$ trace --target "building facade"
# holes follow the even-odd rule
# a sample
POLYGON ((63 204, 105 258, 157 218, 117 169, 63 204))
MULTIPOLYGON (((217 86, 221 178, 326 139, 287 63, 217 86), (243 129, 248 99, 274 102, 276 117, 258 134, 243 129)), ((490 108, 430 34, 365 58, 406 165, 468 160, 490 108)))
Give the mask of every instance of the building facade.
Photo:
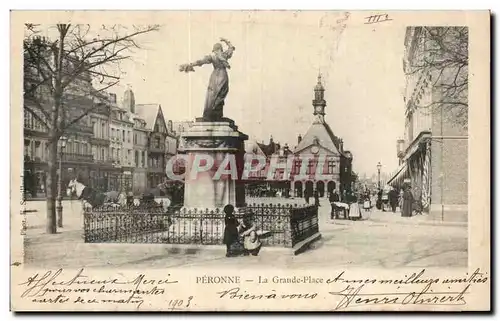
POLYGON ((306 195, 312 196, 315 189, 321 197, 328 197, 329 193, 335 190, 344 198, 351 194, 354 188, 354 178, 352 174, 352 163, 353 157, 350 151, 344 149, 344 141, 335 135, 324 119, 326 103, 324 96, 324 88, 321 82, 321 77, 318 77, 318 82, 314 89, 313 110, 314 120, 305 135, 298 135, 296 148, 291 149, 286 143, 282 146, 271 138, 268 144, 253 142, 246 149, 247 154, 263 155, 266 159, 266 166, 260 170, 249 174, 249 183, 264 186, 268 189, 272 188, 281 191, 282 195, 300 198, 306 195), (272 180, 267 179, 271 168, 273 171, 272 180), (307 165, 303 165, 303 161, 308 161, 307 165), (290 173, 289 177, 285 177, 285 173, 290 173), (276 164, 272 165, 273 159, 276 164))
MULTIPOLYGON (((468 181, 468 132, 466 126, 462 126, 457 120, 454 110, 437 103, 444 100, 442 85, 446 80, 448 70, 444 69, 440 71, 430 69, 422 70, 415 70, 413 66, 419 65, 424 58, 430 59, 432 51, 429 45, 430 36, 425 27, 409 27, 406 32, 405 43, 404 70, 407 75, 407 79, 405 99, 405 126, 404 139, 397 140, 397 155, 400 165, 388 183, 393 186, 400 187, 406 182, 411 184, 411 188, 418 205, 435 219, 450 221, 467 221, 468 181)), ((463 103, 467 103, 466 97, 463 103)))
POLYGON ((112 99, 110 129, 111 134, 110 153, 112 156, 114 167, 120 171, 110 178, 110 189, 127 192, 133 192, 133 173, 134 169, 133 142, 133 131, 134 123, 128 111, 118 106, 116 102, 116 96, 113 95, 114 99, 112 99))
POLYGON ((265 160, 265 165, 258 170, 249 171, 246 181, 246 193, 250 196, 274 196, 278 193, 286 197, 290 196, 290 179, 285 177, 285 171, 291 169, 287 169, 287 165, 288 157, 293 157, 292 153, 287 144, 282 145, 278 142, 275 142, 271 135, 268 143, 253 141, 246 146, 245 153, 253 157, 253 161, 250 164, 252 168, 257 168, 259 161, 256 156, 261 157, 265 160), (268 175, 271 168, 273 159, 276 163, 275 169, 271 179, 269 179, 268 175))
POLYGON ((167 162, 177 154, 178 142, 178 136, 176 131, 172 120, 168 120, 167 123, 167 127, 165 139, 165 156, 166 162, 167 162))
MULTIPOLYGON (((94 161, 92 153, 91 140, 94 134, 91 122, 91 118, 86 111, 92 109, 94 105, 92 94, 94 90, 91 83, 91 78, 89 74, 84 74, 74 80, 71 85, 66 88, 62 101, 64 107, 62 117, 64 129, 64 136, 68 139, 65 148, 58 147, 58 159, 61 159, 61 171, 56 174, 61 176, 62 186, 66 185, 77 174, 86 184, 90 184, 89 176, 94 161)), ((30 96, 25 95, 23 103, 24 117, 24 183, 28 197, 46 197, 46 182, 48 170, 49 146, 49 136, 50 122, 47 116, 53 103, 51 93, 42 85, 30 96)), ((30 82, 35 80, 39 75, 24 72, 25 88, 30 86, 30 82)))
POLYGON ((129 119, 133 121, 133 164, 134 168, 133 173, 133 190, 134 194, 138 195, 144 192, 147 188, 147 168, 148 164, 147 159, 149 130, 145 120, 140 117, 136 112, 135 101, 135 97, 131 87, 124 92, 122 107, 128 114, 129 119))
POLYGON ((28 196, 37 197, 46 197, 46 174, 48 170, 47 164, 48 160, 48 133, 49 123, 43 112, 37 112, 37 107, 33 106, 30 109, 24 108, 24 137, 23 141, 24 147, 24 175, 23 173, 24 185, 28 196))
POLYGON ((325 120, 325 114, 326 102, 324 98, 324 94, 325 90, 321 81, 321 76, 318 76, 318 81, 314 89, 313 110, 314 119, 313 122, 304 136, 298 135, 297 144, 293 152, 295 158, 291 188, 295 197, 302 197, 306 194, 311 195, 314 190, 317 190, 320 197, 328 197, 328 194, 336 190, 341 197, 345 198, 352 193, 353 189, 352 168, 352 163, 353 157, 350 151, 344 149, 344 145, 343 140, 335 135, 331 128, 325 120), (302 157, 310 158, 307 165, 306 177, 297 178, 302 166, 302 157), (318 172, 328 178, 324 179, 319 178, 318 172))
POLYGON ((90 172, 90 183, 91 187, 101 191, 107 191, 109 188, 109 177, 113 175, 117 170, 114 168, 110 154, 110 105, 108 99, 105 99, 96 101, 97 107, 89 114, 93 130, 93 135, 91 138, 91 148, 94 162, 90 172))
MULTIPOLYGON (((145 120, 148 132, 147 143, 147 163, 146 180, 148 188, 155 188, 166 181, 166 165, 169 158, 176 154, 177 142, 173 128, 168 128, 161 105, 159 104, 137 104, 135 108, 138 116, 145 120)), ((173 125, 170 121, 169 125, 172 127, 173 125)))

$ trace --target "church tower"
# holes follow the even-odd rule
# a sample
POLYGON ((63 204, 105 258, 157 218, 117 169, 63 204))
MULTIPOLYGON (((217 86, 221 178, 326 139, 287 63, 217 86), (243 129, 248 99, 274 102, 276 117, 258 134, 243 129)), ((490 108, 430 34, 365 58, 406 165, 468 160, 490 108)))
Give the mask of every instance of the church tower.
POLYGON ((125 92, 123 98, 123 103, 122 108, 126 110, 132 112, 130 113, 135 113, 135 99, 134 94, 131 88, 129 87, 125 92))
POLYGON ((315 96, 312 102, 313 103, 314 111, 315 118, 314 123, 323 123, 325 122, 324 118, 325 114, 326 101, 324 99, 324 92, 325 90, 322 84, 321 74, 319 74, 318 77, 318 81, 314 89, 315 96))

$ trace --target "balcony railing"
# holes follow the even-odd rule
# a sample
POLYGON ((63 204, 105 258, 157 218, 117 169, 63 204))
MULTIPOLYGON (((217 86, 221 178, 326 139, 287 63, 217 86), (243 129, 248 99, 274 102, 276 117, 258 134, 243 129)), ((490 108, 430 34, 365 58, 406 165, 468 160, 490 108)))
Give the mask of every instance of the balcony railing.
POLYGON ((95 159, 93 160, 97 163, 104 164, 111 164, 115 161, 111 158, 107 158, 103 159, 95 159))
POLYGON ((67 153, 63 153, 62 157, 62 161, 67 161, 86 162, 93 162, 93 155, 91 154, 85 154, 67 153))
POLYGON ((41 157, 35 156, 25 155, 24 157, 24 161, 27 162, 46 162, 46 159, 42 159, 41 157))
POLYGON ((93 127, 91 126, 79 124, 72 124, 69 128, 65 129, 69 132, 78 133, 88 133, 93 134, 93 127))
POLYGON ((94 137, 92 137, 91 140, 91 144, 98 145, 109 146, 110 142, 110 140, 109 139, 94 137))

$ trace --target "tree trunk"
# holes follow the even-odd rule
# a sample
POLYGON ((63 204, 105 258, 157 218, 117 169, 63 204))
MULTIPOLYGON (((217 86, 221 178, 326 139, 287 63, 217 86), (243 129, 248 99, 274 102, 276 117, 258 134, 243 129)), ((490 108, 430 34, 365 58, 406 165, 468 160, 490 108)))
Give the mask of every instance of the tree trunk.
POLYGON ((54 84, 53 101, 53 105, 51 109, 51 127, 49 130, 49 146, 48 171, 49 173, 47 181, 47 213, 46 232, 49 234, 53 234, 57 233, 56 201, 57 191, 57 181, 56 179, 58 159, 58 141, 60 136, 62 116, 61 115, 62 111, 61 109, 63 93, 63 89, 61 84, 62 78, 64 40, 65 34, 64 30, 60 29, 60 25, 58 25, 59 35, 59 42, 57 47, 54 51, 54 60, 55 72, 53 80, 54 84))
MULTIPOLYGON (((57 233, 56 220, 56 210, 55 206, 57 187, 56 175, 57 173, 57 140, 53 140, 49 147, 48 169, 47 182, 47 186, 46 190, 47 194, 47 202, 46 233, 51 234, 57 233)), ((56 133, 51 128, 50 133, 50 137, 54 137, 56 133)))

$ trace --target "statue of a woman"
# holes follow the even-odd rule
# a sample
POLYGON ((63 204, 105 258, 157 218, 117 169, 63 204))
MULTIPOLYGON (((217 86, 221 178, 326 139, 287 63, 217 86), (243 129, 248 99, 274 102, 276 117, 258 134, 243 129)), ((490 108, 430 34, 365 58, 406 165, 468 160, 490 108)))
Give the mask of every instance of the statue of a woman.
POLYGON ((209 81, 203 115, 203 119, 206 121, 218 121, 222 119, 224 102, 229 90, 229 86, 228 75, 226 69, 231 69, 228 60, 231 58, 235 48, 227 39, 220 38, 220 41, 224 42, 229 48, 225 51, 220 43, 216 43, 213 47, 212 53, 193 63, 185 64, 181 65, 179 69, 182 72, 186 72, 194 71, 194 66, 201 66, 205 64, 212 64, 214 68, 209 81))

